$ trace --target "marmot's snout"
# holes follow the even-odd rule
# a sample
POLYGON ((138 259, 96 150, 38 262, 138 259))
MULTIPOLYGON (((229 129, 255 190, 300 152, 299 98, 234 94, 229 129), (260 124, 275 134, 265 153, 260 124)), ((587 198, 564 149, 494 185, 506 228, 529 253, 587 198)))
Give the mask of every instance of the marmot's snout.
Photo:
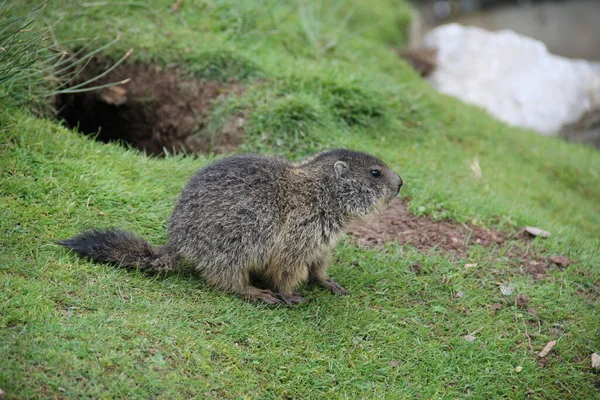
POLYGON ((388 196, 388 202, 390 201, 398 195, 403 184, 402 178, 394 171, 390 167, 385 167, 386 171, 385 173, 386 179, 386 189, 384 193, 388 196))
POLYGON ((403 182, 402 178, 398 175, 396 174, 398 181, 398 187, 396 193, 394 197, 398 196, 398 195, 403 184, 403 182))

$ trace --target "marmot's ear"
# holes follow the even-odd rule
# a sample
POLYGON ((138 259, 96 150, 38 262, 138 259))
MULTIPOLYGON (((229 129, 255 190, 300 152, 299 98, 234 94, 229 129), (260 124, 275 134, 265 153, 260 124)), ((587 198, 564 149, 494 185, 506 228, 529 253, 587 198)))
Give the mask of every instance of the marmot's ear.
POLYGON ((344 176, 349 167, 348 168, 348 164, 342 161, 338 161, 334 164, 334 168, 338 177, 340 177, 344 176))

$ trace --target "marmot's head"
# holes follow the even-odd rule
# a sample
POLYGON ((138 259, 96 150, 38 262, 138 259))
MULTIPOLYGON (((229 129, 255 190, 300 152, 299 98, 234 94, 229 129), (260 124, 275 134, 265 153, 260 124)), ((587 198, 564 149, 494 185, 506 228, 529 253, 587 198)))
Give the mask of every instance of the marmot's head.
POLYGON ((375 157, 365 153, 343 149, 335 149, 321 152, 312 157, 298 163, 296 167, 317 167, 319 171, 324 172, 328 182, 327 186, 331 191, 331 196, 338 203, 338 207, 347 215, 354 218, 364 218, 384 207, 398 194, 403 182, 401 178, 383 162, 375 157))

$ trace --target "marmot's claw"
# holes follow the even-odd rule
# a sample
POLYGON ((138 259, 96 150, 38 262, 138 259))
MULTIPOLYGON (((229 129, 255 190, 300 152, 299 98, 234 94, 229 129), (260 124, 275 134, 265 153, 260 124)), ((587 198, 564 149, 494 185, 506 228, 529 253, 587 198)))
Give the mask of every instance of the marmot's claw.
POLYGON ((302 303, 307 301, 308 300, 304 298, 298 293, 294 293, 288 296, 278 293, 277 295, 283 302, 289 306, 291 306, 302 303))
POLYGON ((260 290, 260 292, 253 294, 250 300, 254 302, 258 302, 260 301, 269 304, 284 304, 284 301, 283 301, 276 297, 275 293, 269 290, 260 290))
POLYGON ((340 295, 350 295, 350 292, 343 287, 338 283, 332 280, 333 279, 328 279, 324 282, 324 286, 326 286, 332 293, 340 295))

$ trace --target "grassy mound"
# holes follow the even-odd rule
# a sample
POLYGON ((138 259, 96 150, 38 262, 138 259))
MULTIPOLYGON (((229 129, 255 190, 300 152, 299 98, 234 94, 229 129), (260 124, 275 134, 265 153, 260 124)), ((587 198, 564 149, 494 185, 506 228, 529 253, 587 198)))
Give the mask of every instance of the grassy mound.
MULTIPOLYGON (((232 118, 242 118, 244 135, 238 151, 280 154, 295 159, 328 147, 347 147, 375 154, 401 174, 412 213, 513 232, 529 224, 551 231, 553 237, 531 243, 532 252, 566 255, 572 264, 537 281, 519 271, 519 260, 498 256, 496 249, 473 247, 467 255, 450 257, 394 243, 379 249, 359 249, 347 241, 337 248, 331 274, 354 294, 341 299, 309 286, 302 290, 313 302, 293 309, 258 307, 211 289, 188 273, 150 276, 81 260, 52 243, 86 228, 116 226, 139 233, 158 245, 166 240, 166 223, 179 191, 194 171, 212 160, 211 156, 151 158, 136 150, 98 142, 12 105, 8 96, 0 112, 0 387, 12 398, 190 398, 524 398, 600 398, 598 373, 590 368, 589 354, 600 351, 599 299, 600 257, 600 156, 597 151, 506 126, 480 110, 435 93, 393 51, 404 43, 410 10, 399 1, 154 1, 142 2, 52 2, 36 22, 62 21, 54 26, 54 39, 75 51, 79 38, 96 38, 97 44, 120 38, 101 54, 105 59, 117 60, 131 47, 136 53, 125 62, 178 69, 190 80, 239 83, 245 89, 238 95, 215 100, 205 122, 210 134, 219 135, 232 118), (550 354, 542 358, 537 355, 550 339, 558 342, 550 354), (499 285, 511 286, 512 295, 501 294, 499 285)), ((9 12, 22 12, 16 4, 9 12)))

